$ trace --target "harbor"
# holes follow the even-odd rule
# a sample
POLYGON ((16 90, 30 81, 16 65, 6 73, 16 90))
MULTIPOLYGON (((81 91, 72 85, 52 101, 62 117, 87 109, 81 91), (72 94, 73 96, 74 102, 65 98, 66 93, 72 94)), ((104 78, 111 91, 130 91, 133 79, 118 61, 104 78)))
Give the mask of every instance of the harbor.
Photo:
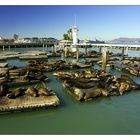
MULTIPOLYGON (((15 48, 7 48, 1 50, 0 63, 0 67, 1 71, 0 76, 1 89, 0 94, 0 118, 2 118, 6 115, 9 116, 19 114, 25 116, 29 114, 33 117, 31 114, 35 114, 36 118, 38 112, 43 115, 41 118, 46 121, 52 129, 47 130, 48 134, 53 134, 53 130, 58 134, 70 132, 74 134, 80 133, 87 134, 91 134, 94 132, 83 128, 80 132, 76 129, 72 130, 58 131, 58 126, 54 125, 56 127, 51 127, 52 123, 48 122, 44 117, 44 116, 53 118, 53 123, 58 122, 57 116, 59 116, 59 121, 64 124, 63 127, 68 125, 72 127, 70 123, 61 119, 60 119, 62 115, 65 120, 73 118, 73 123, 77 124, 77 129, 79 123, 87 127, 91 124, 85 120, 82 124, 80 120, 71 115, 74 110, 76 116, 83 115, 87 119, 87 111, 93 112, 89 118, 96 124, 100 121, 105 125, 111 121, 114 126, 112 133, 116 133, 116 128, 117 124, 113 120, 120 116, 114 112, 117 111, 123 115, 119 120, 120 121, 128 114, 133 113, 134 109, 138 111, 135 107, 135 104, 129 104, 129 99, 133 102, 131 98, 135 99, 135 103, 139 104, 140 88, 140 67, 139 69, 140 62, 139 47, 132 45, 128 46, 124 45, 111 47, 107 44, 91 45, 86 44, 86 45, 75 44, 74 46, 70 46, 66 45, 62 46, 38 47, 15 48), (124 114, 122 106, 126 105, 133 109, 127 109, 128 113, 124 114), (100 113, 104 113, 104 111, 108 113, 104 115, 108 118, 104 121, 103 117, 98 118, 100 113), (108 110, 114 113, 113 118, 110 120, 108 110), (43 81, 43 90, 41 89, 42 85, 43 81), (39 93, 43 91, 43 95, 39 93), (117 108, 117 110, 115 106, 121 106, 117 108), (52 94, 48 93, 52 92, 52 94)), ((125 133, 125 132, 130 134, 135 132, 137 135, 137 127, 126 131, 122 125, 120 131, 117 130, 117 134, 125 133)), ((101 128, 100 129, 96 128, 95 134, 100 133, 101 128)), ((38 133, 42 134, 47 133, 43 130, 38 133)), ((103 131, 107 134, 110 133, 110 128, 109 131, 103 131)), ((13 132, 10 129, 9 133, 15 133, 13 128, 13 132)), ((24 132, 28 134, 28 130, 24 132)))
MULTIPOLYGON (((10 51, 12 52, 4 52, 1 60, 4 63, 0 63, 1 69, 1 75, 0 80, 1 86, 11 87, 16 86, 20 86, 32 84, 34 85, 43 82, 49 82, 52 80, 47 77, 47 72, 55 72, 52 74, 59 78, 57 79, 62 79, 63 83, 62 84, 67 91, 71 93, 71 95, 75 96, 76 100, 85 101, 101 96, 123 95, 125 92, 129 92, 135 90, 140 90, 140 84, 134 81, 132 77, 127 75, 128 72, 133 76, 139 77, 140 75, 139 70, 140 72, 139 63, 140 65, 139 57, 130 58, 128 55, 128 50, 123 49, 118 53, 110 52, 106 47, 100 48, 96 51, 97 50, 91 48, 85 51, 79 48, 75 52, 66 46, 65 46, 63 50, 62 47, 57 47, 57 50, 52 49, 52 47, 44 49, 43 51, 34 51, 16 52, 10 51), (15 65, 11 66, 6 62, 9 60, 15 60, 15 59, 22 63, 23 60, 27 65, 21 68, 15 65), (111 69, 118 70, 122 72, 124 71, 124 75, 120 75, 120 78, 110 74, 111 69), (97 65, 101 68, 97 70, 93 66, 97 65), (71 72, 67 73, 70 71, 74 71, 77 70, 80 72, 76 73, 71 72), (62 71, 68 71, 65 73, 62 71)), ((9 110, 10 112, 10 104, 7 110, 2 104, 4 102, 9 102, 8 99, 2 98, 1 103, 0 111, 3 112, 9 110)), ((11 110, 14 110, 13 108, 17 108, 15 110, 19 110, 23 108, 27 108, 22 105, 22 103, 17 107, 11 107, 11 110)), ((38 105, 32 105, 32 102, 29 106, 33 108, 40 106, 40 102, 38 102, 38 105)), ((3 95, 7 95, 2 87, 1 88, 1 98, 3 95)), ((45 103, 42 107, 48 106, 45 103)), ((14 103, 18 99, 14 99, 14 103)))

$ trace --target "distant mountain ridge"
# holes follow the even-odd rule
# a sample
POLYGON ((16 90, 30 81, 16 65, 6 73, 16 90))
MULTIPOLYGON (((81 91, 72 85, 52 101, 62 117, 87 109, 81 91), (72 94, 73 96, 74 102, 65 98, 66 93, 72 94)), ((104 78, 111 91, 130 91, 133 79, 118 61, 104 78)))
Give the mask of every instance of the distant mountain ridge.
POLYGON ((129 38, 122 37, 115 39, 110 41, 110 42, 115 43, 140 43, 140 38, 129 38))

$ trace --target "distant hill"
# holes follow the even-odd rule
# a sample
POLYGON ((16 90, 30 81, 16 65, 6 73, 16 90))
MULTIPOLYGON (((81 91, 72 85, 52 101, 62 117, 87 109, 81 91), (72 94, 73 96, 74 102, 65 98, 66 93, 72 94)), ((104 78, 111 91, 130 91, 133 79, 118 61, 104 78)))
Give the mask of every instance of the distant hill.
POLYGON ((136 43, 134 44, 140 43, 140 38, 130 38, 120 37, 122 38, 118 38, 110 41, 110 42, 115 43, 136 43))

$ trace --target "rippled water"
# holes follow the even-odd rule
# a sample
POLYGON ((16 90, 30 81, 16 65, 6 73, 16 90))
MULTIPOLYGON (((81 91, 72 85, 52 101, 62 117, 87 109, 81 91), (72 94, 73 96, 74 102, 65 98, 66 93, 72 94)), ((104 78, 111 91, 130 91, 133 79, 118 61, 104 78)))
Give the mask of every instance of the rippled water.
MULTIPOLYGON (((0 115, 0 134, 140 134, 140 123, 139 125, 140 119, 140 91, 134 91, 124 95, 125 96, 103 97, 97 98, 91 101, 85 102, 79 102, 74 99, 62 86, 62 85, 59 81, 55 79, 51 72, 46 74, 51 80, 47 85, 54 90, 60 99, 61 103, 60 107, 44 110, 44 109, 28 112, 15 113, 4 115, 0 115)), ((10 65, 25 66, 27 61, 21 61, 12 59, 7 61, 10 65)), ((111 71, 111 73, 116 75, 120 75, 122 73, 115 71, 111 71)), ((140 82, 140 78, 132 76, 135 80, 135 81, 140 82)), ((21 51, 21 48, 16 50, 21 51)), ((133 55, 133 52, 130 53, 133 55)))

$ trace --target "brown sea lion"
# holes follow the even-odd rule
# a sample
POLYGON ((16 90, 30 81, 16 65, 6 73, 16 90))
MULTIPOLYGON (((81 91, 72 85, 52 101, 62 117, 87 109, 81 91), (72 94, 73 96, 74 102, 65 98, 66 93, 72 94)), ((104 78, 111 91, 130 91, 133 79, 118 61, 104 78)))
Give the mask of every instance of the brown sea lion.
POLYGON ((74 93, 78 98, 80 100, 87 100, 93 98, 94 98, 101 95, 101 90, 99 88, 95 87, 86 89, 82 89, 76 88, 74 86, 74 93))
POLYGON ((18 97, 24 95, 25 89, 21 88, 17 88, 13 90, 12 91, 11 93, 7 95, 8 97, 9 98, 13 99, 18 97))
POLYGON ((37 89, 33 87, 29 87, 25 92, 25 94, 26 94, 30 95, 34 97, 38 97, 38 93, 37 89))
POLYGON ((84 94, 85 92, 84 100, 91 99, 89 98, 94 98, 100 96, 102 92, 101 91, 99 88, 95 87, 94 88, 84 89, 83 90, 84 94))
POLYGON ((130 88, 129 84, 125 83, 120 83, 119 91, 121 96, 125 91, 131 90, 130 89, 130 88))
POLYGON ((0 84, 0 97, 3 96, 5 96, 8 92, 8 87, 7 89, 4 85, 0 84))
POLYGON ((46 96, 51 95, 50 91, 46 88, 45 87, 41 87, 38 91, 39 96, 40 95, 42 95, 46 96))

